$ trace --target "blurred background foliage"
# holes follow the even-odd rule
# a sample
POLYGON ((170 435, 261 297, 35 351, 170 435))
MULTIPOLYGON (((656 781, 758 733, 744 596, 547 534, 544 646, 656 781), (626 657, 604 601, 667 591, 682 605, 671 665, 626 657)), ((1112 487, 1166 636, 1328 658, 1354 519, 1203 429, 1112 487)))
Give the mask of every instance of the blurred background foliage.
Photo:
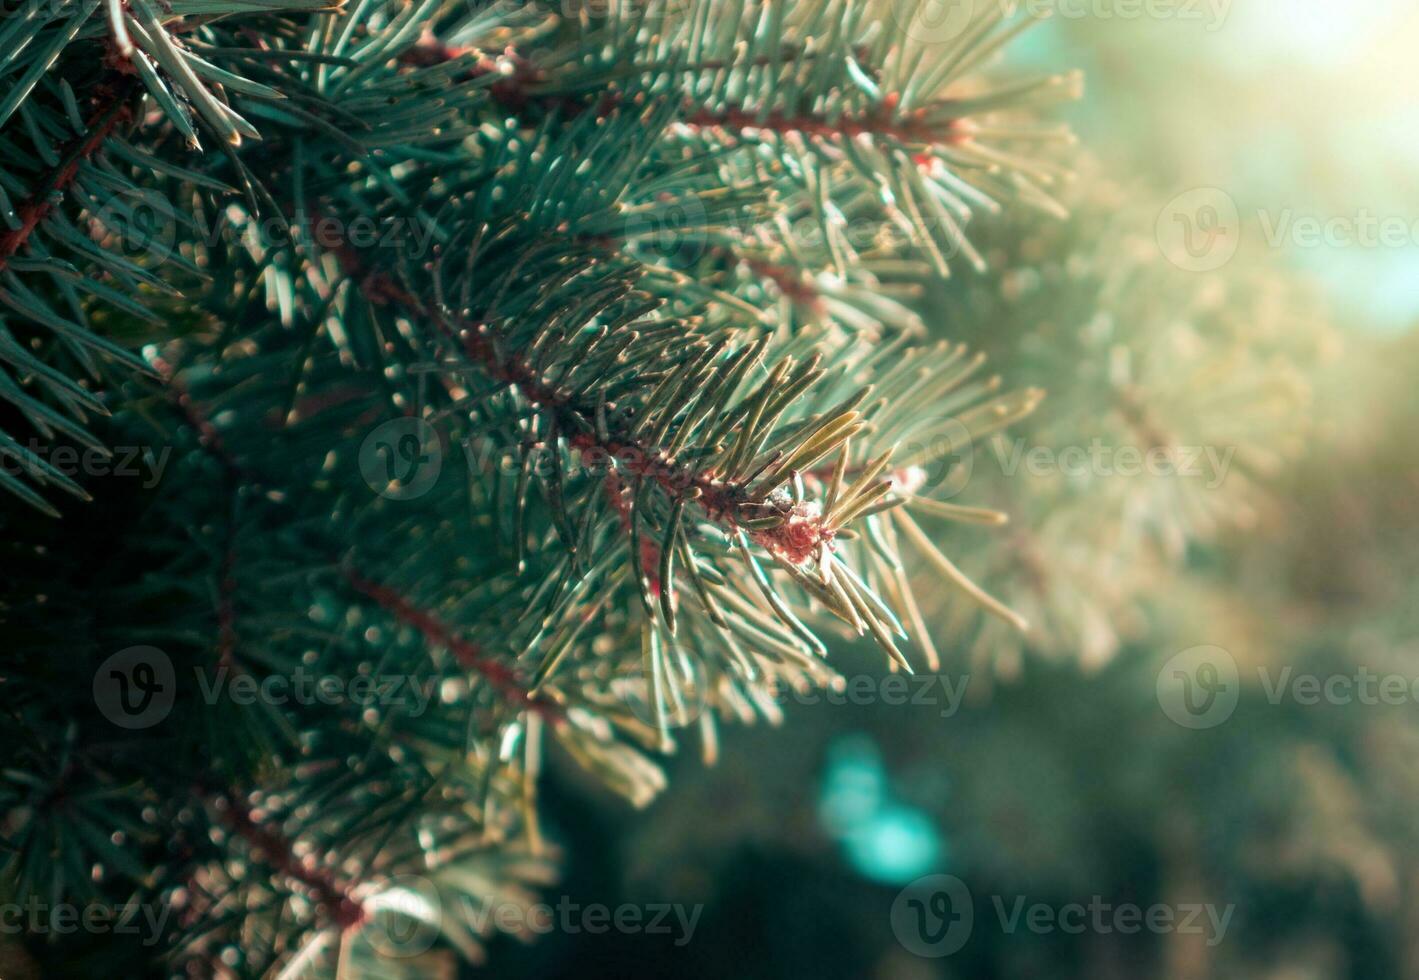
MULTIPOLYGON (((1236 456, 1219 486, 1147 477, 1003 474, 1010 447, 978 454, 958 501, 1010 511, 1012 548, 970 550, 972 528, 944 524, 971 575, 1032 620, 1024 639, 980 618, 927 569, 917 569, 946 680, 964 693, 957 711, 938 687, 933 703, 788 703, 788 732, 733 730, 712 768, 691 753, 671 765, 675 791, 646 813, 632 813, 562 765, 550 778, 551 835, 568 846, 563 892, 574 901, 705 904, 691 944, 643 935, 552 934, 524 947, 506 938, 491 959, 498 976, 977 977, 1364 978, 1419 976, 1419 706, 1273 702, 1258 676, 1418 674, 1414 425, 1419 422, 1416 247, 1276 247, 1264 239, 1257 215, 1415 217, 1418 9, 1399 1, 1252 0, 1176 6, 1195 15, 1147 16, 1133 3, 1080 1, 1029 34, 1010 57, 1045 67, 1084 66, 1088 94, 1068 111, 1091 158, 1081 161, 1068 220, 985 221, 978 235, 990 272, 961 274, 947 291, 922 301, 932 334, 997 352, 991 362, 1011 382, 1049 388, 1048 400, 1023 434, 1028 446, 1115 444, 1233 447, 1236 456), (1229 931, 1213 946, 1200 935, 1002 932, 991 901, 1019 897, 1057 907, 1069 902, 1234 904, 1229 931), (1218 187, 1238 203, 1243 248, 1221 269, 1200 274, 1174 268, 1158 252, 1153 225, 1166 202, 1194 187, 1218 187), (964 950, 942 959, 918 959, 895 939, 889 909, 903 884, 934 871, 960 876, 975 896, 975 927, 964 950), (1240 701, 1229 720, 1205 731, 1180 727, 1159 707, 1158 673, 1177 652, 1198 645, 1222 646, 1239 665, 1240 701)), ((845 676, 881 676, 871 652, 844 650, 838 665, 845 676)))

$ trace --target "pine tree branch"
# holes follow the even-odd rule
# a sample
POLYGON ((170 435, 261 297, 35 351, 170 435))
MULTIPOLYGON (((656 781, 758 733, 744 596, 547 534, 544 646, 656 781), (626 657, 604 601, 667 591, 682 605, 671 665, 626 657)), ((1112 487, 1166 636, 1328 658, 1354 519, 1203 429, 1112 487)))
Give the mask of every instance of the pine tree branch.
POLYGON ((207 454, 221 465, 230 483, 245 481, 260 484, 254 474, 248 472, 228 449, 223 440, 220 431, 192 397, 173 365, 163 357, 152 357, 151 362, 164 386, 165 393, 197 435, 199 444, 207 454))
MULTIPOLYGON (((548 702, 534 699, 513 671, 487 656, 481 648, 456 636, 451 629, 389 588, 377 585, 347 567, 344 578, 360 593, 373 600, 400 621, 417 629, 429 642, 446 647, 464 667, 481 675, 512 705, 528 708, 549 717, 558 717, 556 706, 548 702)), ((248 477, 247 472, 228 450, 215 426, 193 399, 168 361, 154 357, 153 362, 171 397, 189 424, 197 431, 202 447, 222 465, 229 483, 248 477)), ((226 667, 234 665, 236 644, 235 621, 235 549, 230 532, 222 563, 218 608, 218 662, 226 667)))
POLYGON ((546 80, 545 72, 535 67, 530 60, 510 46, 498 57, 490 56, 477 47, 448 45, 429 35, 398 57, 399 63, 415 67, 431 67, 464 58, 470 59, 469 69, 455 76, 455 81, 474 80, 492 75, 500 78, 489 87, 489 92, 502 107, 516 111, 524 109, 535 100, 543 110, 564 109, 574 115, 585 106, 568 97, 538 95, 528 88, 546 80))
MULTIPOLYGON (((687 100, 681 125, 694 129, 771 131, 781 135, 791 134, 835 142, 864 135, 893 139, 906 145, 927 146, 949 145, 969 141, 975 127, 965 118, 929 123, 932 110, 946 105, 923 106, 902 117, 896 116, 901 94, 888 91, 874 110, 831 118, 810 113, 760 112, 742 105, 716 109, 696 107, 687 100)), ((428 38, 401 55, 400 61, 421 68, 465 57, 475 59, 461 79, 473 79, 495 74, 503 77, 489 88, 493 98, 504 108, 518 112, 533 104, 545 112, 560 111, 570 119, 590 109, 602 118, 621 106, 623 95, 610 90, 591 102, 564 95, 536 92, 533 87, 548 82, 548 74, 510 46, 496 59, 476 48, 449 46, 428 38)), ((715 71, 768 66, 776 60, 766 55, 740 61, 713 59, 699 64, 673 66, 683 72, 715 71)), ((672 66, 642 64, 631 69, 633 74, 646 75, 672 66)), ((787 46, 782 60, 791 64, 800 53, 792 46, 787 46)), ((867 73, 876 76, 881 72, 868 68, 867 73)), ((812 57, 812 52, 800 52, 804 57, 812 57)), ((929 159, 918 159, 923 166, 929 159)))
POLYGON ((900 119, 893 111, 899 100, 897 93, 888 93, 880 107, 871 111, 832 119, 811 113, 788 114, 778 111, 764 113, 738 106, 715 109, 701 108, 680 121, 686 127, 741 131, 748 130, 769 131, 782 135, 794 135, 834 142, 865 135, 891 139, 906 145, 937 146, 963 142, 971 138, 971 127, 966 120, 954 119, 934 124, 927 122, 928 108, 920 108, 900 119))
POLYGON ((327 869, 312 865, 296 855, 293 844, 274 828, 260 824, 253 812, 235 793, 206 793, 199 784, 199 795, 212 799, 220 820, 259 851, 265 863, 286 876, 300 882, 310 888, 318 904, 333 916, 344 930, 360 925, 366 920, 367 912, 348 886, 340 881, 327 869))
POLYGON ((228 525, 221 574, 218 587, 219 592, 217 613, 218 625, 218 664, 229 668, 235 665, 237 639, 235 606, 237 587, 235 576, 236 561, 234 515, 228 525))
POLYGON ((71 140, 59 155, 60 161, 45 174, 28 197, 16 210, 21 225, 0 235, 0 271, 4 270, 9 261, 25 246, 33 233, 61 202, 64 194, 77 178, 80 165, 95 155, 118 126, 135 118, 132 97, 140 88, 138 77, 113 70, 95 86, 93 97, 94 107, 85 123, 85 133, 71 140))
MULTIPOLYGON (((566 392, 548 383, 520 356, 502 353, 497 336, 487 324, 472 322, 443 311, 413 294, 387 274, 369 266, 361 253, 344 238, 325 242, 333 248, 346 274, 358 283, 364 296, 374 305, 391 306, 432 323, 445 338, 494 380, 513 385, 532 403, 550 414, 571 447, 616 461, 631 475, 654 480, 672 499, 695 500, 712 521, 731 533, 744 529, 739 510, 747 505, 756 505, 756 519, 778 518, 778 526, 748 530, 751 538, 775 554, 795 556, 795 564, 833 537, 833 532, 820 517, 781 499, 756 500, 749 490, 750 480, 732 481, 672 459, 663 448, 640 440, 621 419, 608 421, 603 436, 594 422, 598 406, 569 396, 566 392)), ((327 222, 325 228, 345 227, 337 222, 327 222)))
POLYGON ((755 274, 773 282, 780 292, 792 302, 816 316, 824 313, 824 307, 821 295, 809 276, 801 270, 763 259, 748 257, 737 257, 755 274))
POLYGON ((448 649, 463 667, 482 676, 503 699, 515 707, 532 711, 550 720, 561 720, 561 709, 553 703, 535 697, 513 669, 489 656, 480 646, 458 636, 432 613, 418 607, 389 587, 377 584, 348 569, 344 573, 347 582, 358 592, 371 599, 402 623, 416 629, 429 644, 448 649))
MULTIPOLYGON (((640 535, 633 532, 633 514, 631 505, 626 499, 626 494, 632 492, 614 471, 608 471, 604 485, 605 493, 618 517, 623 531, 631 540, 634 548, 638 540, 640 567, 644 570, 649 594, 656 595, 662 592, 662 581, 659 572, 661 566, 662 550, 660 545, 648 535, 640 535)), ((676 592, 671 588, 668 600, 673 607, 676 600, 676 592)))
POLYGON ((151 362, 164 386, 164 391, 197 435, 199 444, 207 454, 222 466, 224 483, 230 499, 229 512, 224 533, 223 557, 218 586, 217 618, 218 634, 217 649, 219 666, 230 667, 236 666, 236 553, 237 491, 242 481, 255 482, 226 447, 216 426, 195 401, 169 362, 161 357, 152 357, 151 362))

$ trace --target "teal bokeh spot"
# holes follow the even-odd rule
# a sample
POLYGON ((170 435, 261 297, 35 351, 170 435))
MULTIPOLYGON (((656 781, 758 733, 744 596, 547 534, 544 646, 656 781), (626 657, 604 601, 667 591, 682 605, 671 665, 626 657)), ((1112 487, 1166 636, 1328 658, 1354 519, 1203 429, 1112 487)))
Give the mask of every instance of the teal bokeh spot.
POLYGON ((850 736, 839 740, 830 748, 819 804, 820 819, 827 833, 835 838, 843 838, 865 823, 884 804, 887 792, 886 777, 878 750, 867 737, 850 736))
POLYGON ((943 845, 932 821, 919 809, 890 803, 847 836, 844 842, 846 855, 853 868, 866 877, 887 883, 905 883, 941 866, 943 845))
POLYGON ((892 800, 886 772, 878 749, 866 736, 854 735, 837 740, 830 748, 819 801, 819 817, 826 833, 841 842, 846 858, 855 871, 870 879, 887 883, 899 883, 911 880, 939 867, 945 848, 937 828, 923 811, 892 800))

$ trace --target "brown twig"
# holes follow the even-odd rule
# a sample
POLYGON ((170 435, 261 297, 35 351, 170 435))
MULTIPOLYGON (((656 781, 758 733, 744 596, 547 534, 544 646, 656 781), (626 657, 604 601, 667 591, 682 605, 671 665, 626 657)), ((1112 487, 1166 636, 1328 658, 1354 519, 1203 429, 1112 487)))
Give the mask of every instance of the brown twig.
POLYGON ((261 853, 263 861, 281 873, 307 886, 314 895, 316 902, 334 916, 343 930, 362 924, 366 917, 366 910, 351 892, 350 888, 327 869, 308 863, 296 855, 292 843, 273 827, 259 823, 252 811, 235 793, 211 793, 199 786, 197 795, 213 799, 221 820, 261 853))
POLYGON ((61 151, 59 162, 45 174, 28 197, 16 210, 21 225, 0 235, 0 271, 25 246, 36 229, 53 211, 66 191, 76 180, 81 163, 94 156, 118 126, 134 118, 134 108, 131 97, 140 86, 136 77, 116 72, 95 86, 92 98, 94 107, 85 123, 86 132, 70 141, 61 151))
POLYGON ((402 623, 418 630, 428 643, 449 649, 461 666, 482 676, 505 701, 519 708, 526 709, 551 719, 560 719, 560 709, 553 703, 534 697, 514 669, 492 658, 478 645, 457 635, 451 628, 432 613, 417 606, 391 588, 371 581, 351 570, 346 570, 345 578, 356 591, 371 599, 402 623))

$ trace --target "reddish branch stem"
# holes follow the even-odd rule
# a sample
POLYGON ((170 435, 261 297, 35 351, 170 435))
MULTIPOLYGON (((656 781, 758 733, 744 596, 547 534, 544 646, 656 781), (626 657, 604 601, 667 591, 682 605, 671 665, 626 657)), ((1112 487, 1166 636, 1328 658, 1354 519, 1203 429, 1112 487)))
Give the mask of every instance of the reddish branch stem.
POLYGON ((219 588, 218 611, 218 661, 221 666, 234 667, 237 641, 235 599, 237 588, 235 576, 236 553, 234 540, 234 528, 229 525, 219 588))
POLYGON ((94 107, 85 123, 85 133, 70 141, 61 151, 59 164, 46 173, 28 197, 16 210, 21 226, 0 234, 0 272, 4 269, 12 258, 25 246, 36 229, 52 212, 77 177, 81 163, 95 155, 118 126, 135 118, 131 98, 139 83, 135 77, 116 74, 111 79, 100 83, 95 87, 92 99, 94 107))
POLYGON ((480 646, 456 635, 452 629, 433 614, 416 606, 391 588, 374 583, 350 570, 344 575, 354 589, 372 600, 402 623, 413 627, 421 633, 427 642, 448 649, 463 667, 482 676, 505 701, 517 707, 533 711, 547 718, 556 719, 561 716, 557 706, 550 702, 533 697, 514 670, 486 654, 480 646))
POLYGON ((567 98, 535 95, 528 88, 544 80, 546 74, 510 47, 502 55, 502 62, 475 47, 467 46, 450 46, 433 37, 427 37, 418 44, 404 52, 399 59, 401 63, 417 67, 431 67, 467 56, 471 58, 468 70, 455 78, 465 80, 491 76, 501 76, 490 87, 490 93, 498 103, 514 110, 523 108, 534 100, 545 108, 581 109, 580 105, 567 98))
POLYGON ((188 423, 198 434, 199 444, 214 459, 221 464, 228 490, 232 495, 232 510, 226 527, 223 559, 218 586, 217 618, 218 626, 218 661, 221 666, 232 667, 235 663, 237 641, 236 624, 236 500, 235 493, 239 482, 249 477, 224 444, 219 431, 203 410, 198 406, 170 363, 160 357, 155 357, 152 364, 165 385, 165 389, 188 423))
POLYGON ((209 456, 221 464, 228 478, 234 482, 248 477, 257 483, 243 468, 226 446, 218 429, 193 398, 171 363, 160 357, 153 357, 152 362, 155 371, 164 383, 169 397, 198 436, 199 443, 209 456))
POLYGON ((787 114, 777 111, 766 114, 738 107, 730 107, 722 110, 700 109, 680 122, 692 128, 748 129, 768 130, 782 135, 792 133, 811 138, 833 140, 868 135, 891 138, 904 144, 931 145, 963 141, 969 135, 955 120, 943 127, 925 122, 925 110, 918 110, 904 117, 897 117, 892 110, 896 100, 889 95, 880 109, 859 115, 845 115, 833 121, 809 114, 787 114))
MULTIPOLYGON (((567 430, 579 433, 568 438, 572 446, 616 459, 632 474, 655 478, 668 492, 678 496, 698 487, 700 493, 699 503, 714 517, 734 524, 736 506, 744 500, 743 489, 671 461, 660 451, 613 430, 605 440, 585 431, 585 420, 594 408, 573 403, 562 391, 545 383, 525 359, 500 353, 486 326, 449 315, 409 292, 388 274, 368 268, 362 256, 342 238, 328 238, 320 244, 337 254, 344 272, 359 284, 362 292, 374 305, 393 306, 432 323, 448 341, 456 346, 495 380, 515 385, 530 402, 556 414, 567 430)), ((328 230, 337 227, 336 223, 316 221, 317 226, 328 230)))
POLYGON ((745 258, 744 262, 754 274, 772 281, 789 300, 815 314, 823 313, 823 303, 817 288, 800 272, 789 267, 760 259, 745 258))
MULTIPOLYGON (((468 322, 418 298, 386 273, 367 266, 362 255, 338 234, 339 223, 316 220, 315 225, 327 232, 320 243, 337 256, 345 273, 355 281, 372 304, 396 307, 432 323, 448 342, 459 348, 494 380, 515 385, 529 401, 554 415, 562 432, 575 433, 567 438, 568 445, 602 461, 614 460, 626 473, 654 480, 671 498, 693 497, 709 518, 732 532, 741 528, 739 506, 751 501, 746 487, 679 463, 659 447, 639 442, 620 425, 612 425, 605 439, 597 435, 589 422, 596 407, 575 402, 564 392, 546 383, 522 357, 501 353, 487 324, 468 322)), ((751 538, 770 551, 797 563, 816 551, 817 543, 833 538, 833 531, 799 508, 766 503, 760 516, 770 516, 776 511, 785 521, 778 527, 751 532, 751 538)))
MULTIPOLYGON (((366 911, 345 885, 326 869, 310 865, 295 854, 292 843, 271 826, 258 823, 250 808, 233 793, 217 794, 228 805, 216 807, 222 821, 260 852, 265 862, 281 873, 307 886, 313 893, 318 904, 332 914, 344 930, 365 921, 366 911)), ((200 795, 212 795, 203 792, 199 786, 200 795)))
MULTIPOLYGON (((896 93, 886 93, 879 107, 863 113, 830 119, 806 113, 789 114, 778 111, 765 114, 738 106, 717 110, 702 108, 690 112, 680 123, 691 128, 752 129, 830 140, 867 135, 891 138, 905 144, 929 146, 962 142, 970 138, 971 129, 965 120, 952 119, 944 123, 928 121, 928 106, 903 115, 896 112, 901 97, 896 93)), ((591 104, 571 96, 536 92, 533 87, 546 81, 546 73, 510 47, 498 60, 473 47, 452 47, 429 37, 400 56, 404 63, 425 68, 466 56, 476 56, 463 78, 477 78, 495 74, 503 76, 489 88, 495 101, 514 112, 534 103, 545 111, 558 110, 571 117, 592 108, 599 115, 607 115, 620 104, 620 93, 611 90, 591 104)), ((709 61, 693 67, 693 71, 717 71, 730 66, 722 61, 709 61)), ((751 64, 768 66, 773 60, 761 55, 751 64)), ((917 155, 918 164, 930 165, 930 155, 917 155)))
MULTIPOLYGON (((645 573, 649 593, 653 595, 660 593, 662 584, 659 574, 661 554, 661 546, 647 534, 639 537, 640 564, 645 573)), ((604 486, 606 495, 619 518, 623 531, 630 536, 632 528, 632 518, 630 504, 625 498, 629 490, 613 470, 607 472, 604 486)), ((672 589, 671 596, 672 603, 676 600, 677 592, 672 589)))
MULTIPOLYGON (((416 628, 430 641, 447 647, 463 666, 480 674, 509 702, 551 716, 556 708, 548 702, 533 699, 512 670, 487 656, 475 645, 454 635, 452 630, 387 587, 377 585, 351 571, 345 576, 356 589, 379 604, 401 621, 416 628)), ((194 401, 169 363, 157 357, 154 364, 187 421, 197 430, 203 448, 222 463, 230 481, 243 477, 243 469, 226 448, 216 427, 194 401)), ((219 663, 229 666, 233 663, 236 643, 235 622, 235 553, 230 541, 223 560, 219 592, 218 615, 219 637, 219 663)))

